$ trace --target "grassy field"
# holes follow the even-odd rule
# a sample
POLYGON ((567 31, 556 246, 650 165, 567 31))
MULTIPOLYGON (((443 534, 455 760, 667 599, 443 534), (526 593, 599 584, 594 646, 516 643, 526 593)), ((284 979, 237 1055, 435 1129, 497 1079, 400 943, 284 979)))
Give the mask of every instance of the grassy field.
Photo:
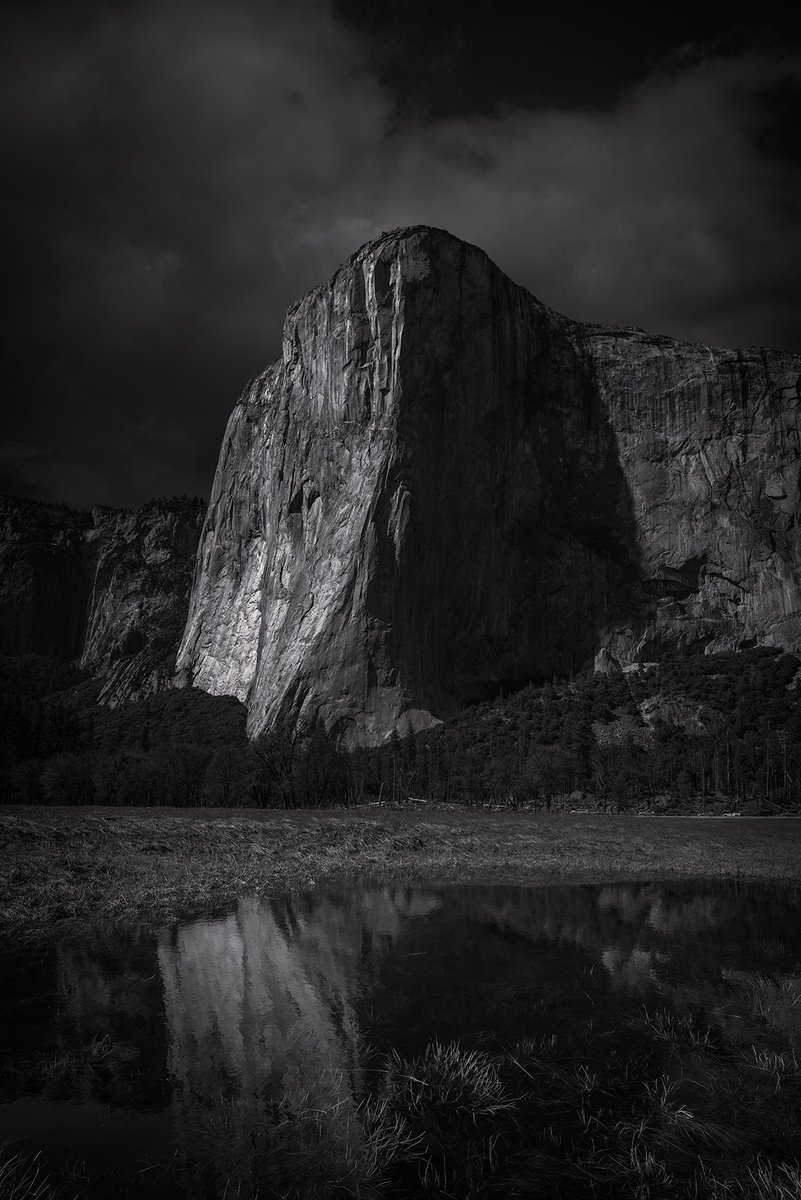
POLYGON ((556 881, 628 880, 700 876, 797 879, 801 874, 801 820, 793 818, 741 819, 519 814, 428 809, 365 808, 355 811, 278 812, 262 810, 58 808, 14 808, 0 809, 0 942, 42 938, 76 923, 105 921, 150 924, 222 908, 243 893, 271 894, 359 880, 418 879, 430 882, 475 881, 526 885, 556 881))

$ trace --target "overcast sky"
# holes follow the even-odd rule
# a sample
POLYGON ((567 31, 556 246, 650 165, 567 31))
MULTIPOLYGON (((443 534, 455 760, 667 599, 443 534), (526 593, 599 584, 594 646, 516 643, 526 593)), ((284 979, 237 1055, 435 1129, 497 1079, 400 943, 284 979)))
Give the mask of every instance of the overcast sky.
POLYGON ((208 494, 224 424, 245 382, 278 354, 284 310, 372 236, 399 225, 431 223, 479 245, 513 278, 554 308, 576 318, 639 326, 710 345, 766 345, 801 351, 799 92, 801 73, 798 28, 777 21, 768 5, 731 8, 724 27, 692 8, 595 9, 592 17, 571 5, 533 5, 524 24, 505 0, 484 7, 483 19, 455 0, 286 0, 219 0, 85 0, 81 3, 6 2, 0 24, 4 177, 2 194, 6 296, 6 422, 0 458, 0 491, 77 503, 138 504, 155 495, 208 494))

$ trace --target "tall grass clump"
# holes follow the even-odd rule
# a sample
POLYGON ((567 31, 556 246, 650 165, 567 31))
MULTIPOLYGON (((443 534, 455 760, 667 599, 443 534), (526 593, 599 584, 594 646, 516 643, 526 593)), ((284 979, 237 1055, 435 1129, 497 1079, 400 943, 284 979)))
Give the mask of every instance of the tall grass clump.
POLYGON ((25 1155, 19 1152, 11 1154, 5 1153, 0 1147, 0 1200, 58 1200, 58 1193, 44 1173, 38 1155, 25 1155))
POLYGON ((402 1115, 377 1095, 367 1095, 356 1101, 349 1097, 335 1104, 322 1105, 310 1094, 268 1101, 261 1111, 254 1111, 243 1099, 220 1098, 206 1113, 201 1128, 196 1130, 200 1151, 214 1147, 215 1152, 195 1173, 193 1188, 204 1195, 224 1195, 242 1200, 341 1200, 348 1197, 369 1198, 383 1194, 383 1185, 400 1163, 415 1155, 420 1139, 411 1133, 402 1115))
MULTIPOLYGON (((539 1026, 528 1036, 491 1052, 458 1042, 433 1042, 411 1055, 364 1050, 358 1071, 345 1071, 336 1089, 337 1102, 322 1103, 313 1092, 259 1099, 243 1094, 221 1096, 196 1113, 197 1128, 185 1130, 184 1162, 175 1169, 114 1188, 104 1180, 59 1178, 59 1185, 81 1183, 67 1198, 155 1197, 167 1181, 177 1200, 515 1200, 801 1200, 801 1074, 791 1032, 764 1021, 759 1036, 746 1035, 725 1006, 699 1015, 647 1007, 627 1019, 611 1012, 595 1014, 592 1022, 561 1023, 558 1035, 539 1026)), ((16 1156, 0 1168, 0 1200, 61 1200, 35 1161, 16 1156)), ((55 1079, 68 1078, 71 1065, 56 1057, 48 1064, 55 1079)), ((106 1042, 98 1041, 83 1055, 93 1061, 110 1053, 106 1042)))
POLYGON ((494 1054, 453 1043, 434 1042, 410 1058, 393 1053, 367 1075, 370 1093, 359 1102, 317 1111, 311 1103, 292 1109, 278 1105, 267 1118, 261 1167, 252 1177, 261 1200, 366 1197, 486 1200, 540 1197, 555 1200, 801 1200, 801 1133, 797 1121, 801 1087, 793 1053, 763 1044, 745 1048, 727 1040, 712 1024, 666 1010, 644 1011, 627 1023, 583 1025, 559 1035, 537 1034, 494 1054))

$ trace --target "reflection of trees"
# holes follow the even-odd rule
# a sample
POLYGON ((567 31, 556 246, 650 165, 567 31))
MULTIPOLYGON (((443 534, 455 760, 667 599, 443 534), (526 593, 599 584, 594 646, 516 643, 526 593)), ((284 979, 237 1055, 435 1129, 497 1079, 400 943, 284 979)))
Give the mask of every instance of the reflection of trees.
POLYGON ((79 941, 63 941, 56 949, 56 966, 58 983, 57 1024, 60 1053, 77 1054, 76 1064, 92 1045, 96 1048, 88 1057, 86 1078, 71 1080, 80 1093, 111 1104, 152 1107, 166 1102, 165 1056, 166 1052, 161 986, 155 949, 150 936, 129 933, 124 936, 110 929, 94 931, 79 941))
POLYGON ((578 946, 605 965, 613 983, 625 990, 643 990, 656 985, 681 988, 729 968, 765 970, 765 940, 784 945, 781 952, 788 965, 795 966, 801 953, 801 902, 796 893, 772 884, 743 885, 709 882, 591 886, 554 886, 538 889, 459 888, 454 895, 466 919, 489 923, 532 940, 559 946, 578 946))

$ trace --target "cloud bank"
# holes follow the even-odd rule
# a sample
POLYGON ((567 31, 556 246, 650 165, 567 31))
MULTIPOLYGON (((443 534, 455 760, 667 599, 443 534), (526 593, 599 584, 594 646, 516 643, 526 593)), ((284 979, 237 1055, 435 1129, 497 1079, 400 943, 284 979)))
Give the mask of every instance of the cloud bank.
POLYGON ((29 7, 7 10, 3 40, 9 62, 3 82, 4 151, 12 182, 4 198, 14 316, 10 325, 12 413, 0 469, 5 488, 76 502, 138 503, 155 494, 207 493, 225 420, 245 380, 278 354, 283 312, 368 238, 398 225, 432 223, 481 246, 512 278, 570 317, 643 327, 708 344, 801 347, 796 263, 801 259, 798 164, 767 151, 765 98, 800 82, 799 56, 761 53, 706 57, 688 52, 629 90, 612 106, 592 110, 520 109, 430 121, 401 118, 365 47, 321 0, 291 7, 241 2, 230 4, 138 3, 102 8, 77 22, 29 7))

